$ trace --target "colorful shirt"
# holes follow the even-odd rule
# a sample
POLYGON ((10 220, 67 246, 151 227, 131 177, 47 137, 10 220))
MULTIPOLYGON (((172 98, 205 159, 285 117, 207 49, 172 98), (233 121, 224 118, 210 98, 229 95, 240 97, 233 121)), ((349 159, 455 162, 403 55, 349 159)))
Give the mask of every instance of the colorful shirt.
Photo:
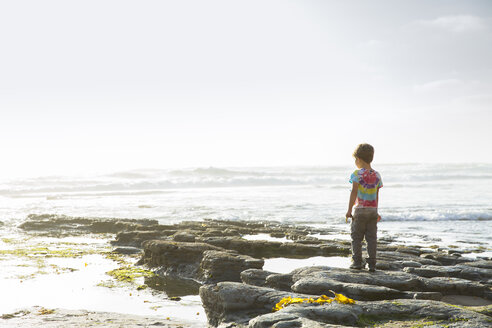
POLYGON ((355 182, 358 183, 358 191, 357 196, 356 207, 360 208, 365 207, 371 207, 378 208, 377 197, 378 189, 383 186, 382 180, 380 174, 376 171, 372 169, 368 170, 363 168, 354 171, 351 176, 349 181, 351 183, 355 182))

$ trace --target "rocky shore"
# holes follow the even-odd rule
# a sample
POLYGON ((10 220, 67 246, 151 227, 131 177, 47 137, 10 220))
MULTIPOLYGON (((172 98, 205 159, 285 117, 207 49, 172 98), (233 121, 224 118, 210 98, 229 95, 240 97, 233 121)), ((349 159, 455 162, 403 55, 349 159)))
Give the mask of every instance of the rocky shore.
POLYGON ((151 317, 132 315, 118 313, 98 312, 81 310, 47 309, 39 307, 34 307, 21 310, 14 313, 3 314, 0 318, 0 327, 23 327, 27 328, 36 327, 54 328, 65 327, 81 328, 96 327, 118 328, 125 327, 148 327, 171 328, 185 328, 186 326, 182 324, 169 322, 167 320, 155 316, 151 317))
MULTIPOLYGON (((32 215, 19 227, 28 233, 44 234, 53 236, 87 234, 111 234, 115 254, 137 254, 140 258, 137 265, 152 271, 155 275, 144 278, 146 286, 177 296, 199 293, 210 327, 274 327, 278 328, 311 327, 492 327, 492 258, 468 257, 467 253, 478 253, 488 250, 482 246, 460 249, 452 245, 448 247, 405 245, 395 243, 395 239, 380 239, 378 246, 377 272, 322 266, 301 267, 287 274, 263 270, 264 262, 271 258, 303 259, 314 257, 348 257, 350 253, 350 241, 329 237, 340 235, 340 230, 257 221, 252 222, 207 220, 201 221, 186 221, 172 225, 162 225, 154 220, 130 220, 70 217, 53 215, 32 215), (322 304, 302 303, 290 305, 276 312, 271 309, 284 297, 314 298, 323 295, 330 295, 330 290, 356 300, 354 304, 322 304), (257 235, 267 236, 264 241, 248 237, 257 235)), ((13 319, 3 318, 0 324, 13 319)))

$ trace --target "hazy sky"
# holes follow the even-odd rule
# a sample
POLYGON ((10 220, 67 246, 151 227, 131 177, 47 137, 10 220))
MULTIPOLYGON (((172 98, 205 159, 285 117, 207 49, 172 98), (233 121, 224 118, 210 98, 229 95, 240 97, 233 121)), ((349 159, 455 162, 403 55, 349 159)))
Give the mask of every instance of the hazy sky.
POLYGON ((0 99, 1 175, 75 173, 148 167, 208 166, 317 165, 352 164, 351 153, 359 142, 370 142, 376 147, 375 163, 419 162, 492 162, 492 1, 414 1, 310 1, 306 0, 190 1, 17 1, 0 1, 0 99))

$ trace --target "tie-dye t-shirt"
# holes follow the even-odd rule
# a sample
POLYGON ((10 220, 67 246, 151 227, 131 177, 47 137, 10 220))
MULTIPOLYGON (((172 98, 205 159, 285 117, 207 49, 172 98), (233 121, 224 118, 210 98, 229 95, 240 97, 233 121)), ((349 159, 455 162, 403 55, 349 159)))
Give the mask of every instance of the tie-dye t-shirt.
POLYGON ((356 207, 360 208, 363 207, 371 207, 376 208, 378 207, 377 200, 377 195, 378 189, 383 186, 382 180, 380 174, 376 171, 371 169, 369 170, 363 168, 354 171, 349 179, 350 183, 357 182, 358 184, 358 192, 357 196, 356 207))

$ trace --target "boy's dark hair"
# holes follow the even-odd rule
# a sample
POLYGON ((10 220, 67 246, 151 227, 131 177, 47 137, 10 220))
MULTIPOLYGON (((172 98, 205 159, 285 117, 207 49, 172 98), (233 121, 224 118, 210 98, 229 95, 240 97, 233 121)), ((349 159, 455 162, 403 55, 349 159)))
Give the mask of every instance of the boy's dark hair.
POLYGON ((374 148, 370 144, 364 143, 358 145, 353 154, 354 157, 360 159, 369 164, 372 162, 374 154, 374 148))

